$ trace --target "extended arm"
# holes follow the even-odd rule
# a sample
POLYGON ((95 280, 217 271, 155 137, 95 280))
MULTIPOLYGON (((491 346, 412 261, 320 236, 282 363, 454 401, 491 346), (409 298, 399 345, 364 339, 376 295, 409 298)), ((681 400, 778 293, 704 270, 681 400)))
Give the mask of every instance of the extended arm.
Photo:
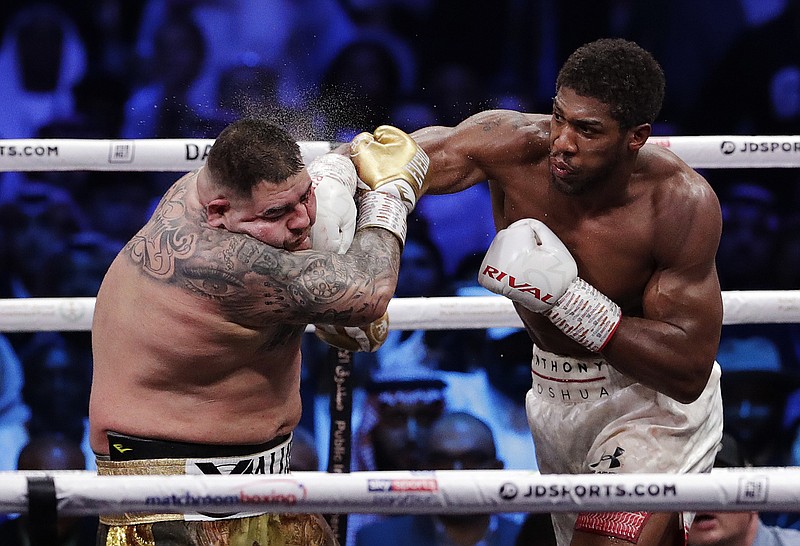
POLYGON ((489 110, 471 116, 454 127, 432 126, 418 130, 411 135, 430 157, 430 166, 426 180, 426 193, 441 194, 458 192, 490 178, 493 167, 547 153, 547 140, 540 123, 548 117, 503 110, 489 110))

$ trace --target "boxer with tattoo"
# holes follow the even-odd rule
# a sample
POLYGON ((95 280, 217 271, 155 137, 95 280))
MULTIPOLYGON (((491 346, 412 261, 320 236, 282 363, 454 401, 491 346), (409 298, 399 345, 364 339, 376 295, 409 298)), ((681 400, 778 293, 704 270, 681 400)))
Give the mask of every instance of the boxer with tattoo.
MULTIPOLYGON (((345 344, 351 327, 364 334, 356 343, 372 348, 366 325, 382 320, 395 288, 408 215, 421 191, 428 159, 408 135, 388 125, 358 136, 349 146, 349 155, 325 154, 304 167, 298 145, 284 130, 258 118, 234 121, 215 140, 204 166, 182 177, 166 192, 146 225, 127 243, 108 270, 97 296, 92 332, 94 368, 90 407, 90 440, 101 474, 175 474, 284 473, 290 470, 291 434, 301 416, 300 381, 301 339, 308 324, 326 325, 345 344), (313 234, 318 208, 327 215, 313 234), (326 196, 324 204, 317 201, 316 190, 326 196)), ((98 544, 119 545, 154 544, 333 544, 332 532, 318 515, 233 513, 220 507, 208 507, 191 514, 102 514, 98 544)))

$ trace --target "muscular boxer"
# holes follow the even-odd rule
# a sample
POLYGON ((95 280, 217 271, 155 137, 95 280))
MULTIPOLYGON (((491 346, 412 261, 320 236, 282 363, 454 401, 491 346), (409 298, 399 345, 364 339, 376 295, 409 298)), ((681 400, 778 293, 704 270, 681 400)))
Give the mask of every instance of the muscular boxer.
MULTIPOLYGON (((382 318, 395 288, 409 205, 421 191, 428 159, 407 134, 387 125, 352 141, 349 157, 326 156, 304 169, 298 145, 285 131, 261 120, 249 119, 232 123, 217 138, 203 167, 182 177, 166 193, 149 221, 127 244, 109 268, 97 297, 93 326, 94 373, 90 406, 91 441, 100 474, 169 474, 288 473, 292 432, 300 417, 300 344, 307 323, 317 323, 339 327, 357 327, 382 318), (323 208, 325 229, 316 230, 312 248, 311 231, 317 215, 316 187, 341 184, 352 202, 357 172, 364 185, 353 204, 358 211, 355 227, 341 254, 336 239, 349 231, 354 209, 345 201, 323 208)), ((195 514, 111 514, 101 516, 99 544, 118 545, 151 544, 333 544, 332 532, 319 516, 244 513, 241 507, 201 505, 195 514)))
MULTIPOLYGON (((551 116, 492 110, 474 115, 453 128, 429 127, 412 134, 432 160, 427 178, 430 193, 450 193, 488 179, 498 233, 478 273, 482 286, 511 298, 534 344, 531 388, 526 397, 526 409, 542 473, 676 473, 708 471, 712 466, 722 427, 718 366, 715 361, 722 320, 721 294, 715 266, 715 255, 722 229, 718 199, 705 180, 666 148, 646 144, 663 99, 665 76, 651 55, 628 40, 602 39, 575 50, 559 72, 551 116)), ((691 514, 610 511, 605 513, 558 514, 553 517, 559 545, 608 545, 623 542, 646 545, 683 545, 691 514)))

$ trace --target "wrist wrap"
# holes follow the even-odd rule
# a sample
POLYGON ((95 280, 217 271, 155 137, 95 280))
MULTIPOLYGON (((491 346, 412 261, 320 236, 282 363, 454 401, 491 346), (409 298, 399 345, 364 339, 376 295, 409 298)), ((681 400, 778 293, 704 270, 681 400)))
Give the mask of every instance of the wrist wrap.
POLYGON ((357 177, 355 168, 350 159, 344 156, 333 153, 329 153, 316 157, 307 167, 307 171, 311 178, 313 187, 316 188, 324 178, 331 178, 342 184, 351 196, 355 193, 357 182, 357 177))
POLYGON ((370 191, 363 194, 358 201, 358 216, 356 226, 356 231, 370 227, 379 227, 387 230, 394 234, 400 241, 401 249, 404 245, 407 229, 407 209, 399 198, 391 194, 379 191, 370 191))
POLYGON ((607 343, 614 333, 621 319, 621 310, 619 306, 589 283, 579 277, 572 281, 567 290, 545 314, 555 325, 567 335, 585 347, 594 352, 599 352, 607 343))

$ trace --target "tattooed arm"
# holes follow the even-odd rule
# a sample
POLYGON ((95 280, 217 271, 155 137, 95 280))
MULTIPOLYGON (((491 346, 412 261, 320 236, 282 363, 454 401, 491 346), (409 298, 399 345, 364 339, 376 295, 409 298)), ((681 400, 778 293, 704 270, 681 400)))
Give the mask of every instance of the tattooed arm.
POLYGON ((432 126, 418 130, 411 135, 430 157, 430 165, 426 178, 426 192, 433 194, 452 193, 460 191, 493 177, 493 172, 504 164, 525 161, 532 162, 547 156, 549 144, 549 116, 504 110, 489 110, 471 116, 454 127, 432 126))
POLYGON ((214 235, 206 241, 200 241, 197 252, 185 260, 177 259, 177 275, 186 289, 216 302, 233 321, 254 326, 278 322, 298 324, 317 323, 355 325, 367 323, 383 315, 394 292, 399 268, 400 248, 396 237, 384 229, 365 229, 357 232, 349 251, 345 254, 308 250, 291 252, 269 246, 245 235, 227 233, 222 245, 213 243, 214 235))
POLYGON ((303 324, 320 323, 350 325, 364 324, 382 316, 395 289, 399 267, 400 247, 396 236, 381 228, 364 229, 357 232, 347 254, 309 250, 291 252, 270 246, 246 235, 208 227, 203 210, 186 205, 189 176, 177 182, 165 195, 148 224, 127 245, 123 252, 149 277, 193 293, 216 304, 232 321, 256 327, 271 323, 303 324))

